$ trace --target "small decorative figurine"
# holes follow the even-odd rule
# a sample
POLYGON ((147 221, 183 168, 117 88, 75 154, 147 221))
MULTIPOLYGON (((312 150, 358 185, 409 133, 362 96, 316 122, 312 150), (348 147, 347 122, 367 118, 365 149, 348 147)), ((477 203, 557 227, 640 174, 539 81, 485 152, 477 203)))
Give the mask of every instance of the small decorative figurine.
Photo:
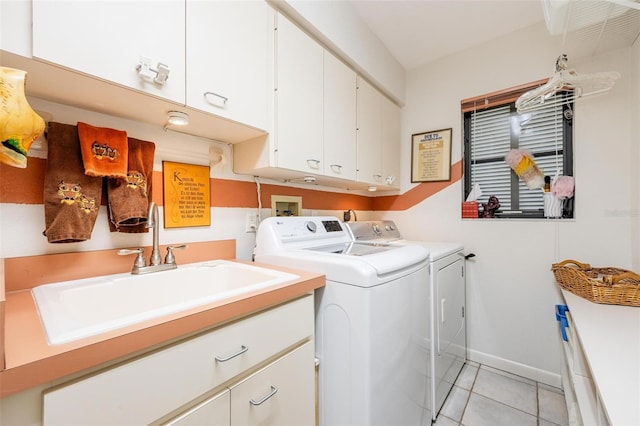
POLYGON ((0 162, 19 168, 26 168, 28 150, 32 143, 45 131, 45 121, 30 107, 25 94, 25 87, 26 71, 4 67, 0 67, 0 162))
POLYGON ((483 207, 483 211, 482 216, 484 218, 494 218, 495 216, 495 211, 496 211, 500 208, 500 204, 498 198, 495 196, 490 196, 487 203, 482 203, 483 207))

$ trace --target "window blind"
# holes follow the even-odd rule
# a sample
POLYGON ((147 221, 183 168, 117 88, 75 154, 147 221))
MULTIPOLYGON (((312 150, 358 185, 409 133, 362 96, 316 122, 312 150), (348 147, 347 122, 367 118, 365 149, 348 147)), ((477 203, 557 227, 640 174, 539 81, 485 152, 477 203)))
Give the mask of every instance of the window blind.
POLYGON ((529 150, 533 155, 538 166, 546 176, 554 177, 556 173, 563 175, 564 152, 563 148, 564 136, 563 105, 550 98, 544 108, 534 112, 520 115, 515 110, 514 102, 486 109, 473 108, 465 115, 471 119, 469 125, 464 127, 469 130, 469 163, 471 179, 469 191, 477 182, 480 186, 483 194, 478 202, 487 202, 489 196, 496 195, 500 201, 502 210, 515 210, 531 212, 542 210, 544 206, 542 190, 530 190, 511 170, 503 159, 509 150, 517 148, 529 150))

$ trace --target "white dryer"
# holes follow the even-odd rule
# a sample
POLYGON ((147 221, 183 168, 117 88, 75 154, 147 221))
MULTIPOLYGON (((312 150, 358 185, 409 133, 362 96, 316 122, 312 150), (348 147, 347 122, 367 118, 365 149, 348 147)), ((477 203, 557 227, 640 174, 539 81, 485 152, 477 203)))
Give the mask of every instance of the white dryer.
POLYGON ((416 244, 423 246, 430 252, 429 300, 430 304, 430 362, 428 366, 432 380, 428 408, 432 413, 432 419, 435 420, 466 359, 466 304, 465 259, 474 255, 464 255, 462 244, 446 242, 435 242, 413 241, 403 239, 395 223, 389 219, 379 221, 346 222, 354 241, 383 243, 395 245, 416 244))
POLYGON ((406 244, 402 246, 383 243, 354 242, 349 232, 336 217, 271 217, 261 222, 256 235, 254 261, 323 273, 326 277, 326 286, 316 292, 316 355, 319 361, 318 377, 319 421, 321 425, 430 425, 431 413, 425 410, 424 401, 430 398, 427 366, 429 361, 423 346, 429 335, 428 288, 428 251, 422 246, 406 244))

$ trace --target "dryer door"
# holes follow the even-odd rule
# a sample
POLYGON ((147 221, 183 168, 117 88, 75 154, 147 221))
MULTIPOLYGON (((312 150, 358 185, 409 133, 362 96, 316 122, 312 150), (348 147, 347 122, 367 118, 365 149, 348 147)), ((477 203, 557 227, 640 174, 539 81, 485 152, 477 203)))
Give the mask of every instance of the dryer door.
POLYGON ((434 314, 434 327, 436 344, 435 351, 435 405, 434 414, 437 414, 457 377, 464 363, 466 356, 465 297, 464 259, 456 253, 452 255, 435 262, 433 270, 434 275, 434 314))

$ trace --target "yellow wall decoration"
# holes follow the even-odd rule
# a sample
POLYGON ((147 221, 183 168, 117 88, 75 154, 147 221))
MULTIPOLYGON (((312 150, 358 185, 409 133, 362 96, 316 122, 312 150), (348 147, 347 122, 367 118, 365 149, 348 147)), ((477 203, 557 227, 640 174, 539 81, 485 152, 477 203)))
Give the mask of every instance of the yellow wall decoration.
POLYGON ((164 227, 167 228, 187 227, 200 226, 209 226, 211 222, 210 183, 210 167, 165 161, 163 161, 164 227))

